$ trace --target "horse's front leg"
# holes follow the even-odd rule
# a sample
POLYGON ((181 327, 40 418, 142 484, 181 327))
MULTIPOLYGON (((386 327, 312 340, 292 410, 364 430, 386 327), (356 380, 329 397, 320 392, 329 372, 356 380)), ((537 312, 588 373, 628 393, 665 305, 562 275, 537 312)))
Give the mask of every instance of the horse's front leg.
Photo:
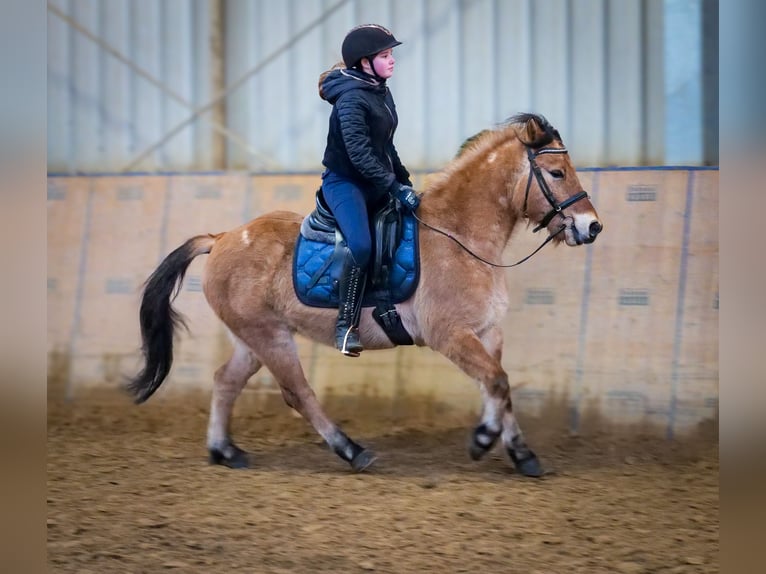
POLYGON ((503 425, 502 440, 508 454, 518 471, 527 476, 536 477, 542 476, 544 472, 535 453, 529 448, 524 438, 515 416, 512 410, 512 404, 509 398, 503 418, 503 425))
MULTIPOLYGON (((502 441, 509 456, 518 470, 528 476, 540 477, 543 471, 535 454, 527 445, 512 408, 512 399, 509 392, 507 400, 503 408, 502 421, 502 441)), ((496 360, 500 365, 502 360, 503 338, 503 332, 499 326, 495 326, 486 332, 481 338, 484 347, 496 360)))
POLYGON ((513 412, 508 377, 501 365, 502 335, 499 329, 495 328, 490 331, 481 339, 470 329, 455 331, 435 348, 447 357, 467 374, 478 382, 482 394, 483 404, 480 424, 474 429, 469 450, 471 456, 475 461, 483 456, 491 449, 502 434, 503 442, 510 457, 519 471, 528 476, 542 476, 542 471, 535 455, 527 446, 513 412))

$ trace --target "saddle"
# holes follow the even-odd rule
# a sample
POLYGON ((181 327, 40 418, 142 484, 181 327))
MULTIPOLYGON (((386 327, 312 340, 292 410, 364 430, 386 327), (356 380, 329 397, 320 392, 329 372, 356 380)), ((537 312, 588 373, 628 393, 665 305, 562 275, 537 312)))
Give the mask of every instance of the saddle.
MULTIPOLYGON (((412 345, 413 341, 403 326, 394 305, 410 298, 416 289, 419 279, 419 261, 417 223, 412 214, 402 212, 394 199, 371 216, 373 252, 367 271, 368 280, 362 303, 363 307, 374 307, 373 316, 395 345, 412 345)), ((339 304, 338 286, 346 250, 345 239, 337 226, 335 218, 325 202, 320 188, 316 193, 315 199, 316 207, 302 222, 293 260, 293 284, 297 296, 302 303, 313 307, 337 308, 339 304)))

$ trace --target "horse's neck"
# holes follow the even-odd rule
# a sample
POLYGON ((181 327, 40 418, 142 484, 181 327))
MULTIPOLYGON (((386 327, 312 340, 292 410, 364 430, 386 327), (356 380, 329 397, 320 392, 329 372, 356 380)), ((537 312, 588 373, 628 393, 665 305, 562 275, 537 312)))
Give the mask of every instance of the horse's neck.
POLYGON ((499 255, 505 247, 520 216, 511 201, 511 188, 516 186, 515 178, 509 179, 502 169, 491 169, 491 165, 481 161, 471 177, 459 172, 453 173, 444 180, 438 194, 433 198, 433 209, 437 218, 445 223, 449 230, 463 242, 471 245, 488 255, 499 255))

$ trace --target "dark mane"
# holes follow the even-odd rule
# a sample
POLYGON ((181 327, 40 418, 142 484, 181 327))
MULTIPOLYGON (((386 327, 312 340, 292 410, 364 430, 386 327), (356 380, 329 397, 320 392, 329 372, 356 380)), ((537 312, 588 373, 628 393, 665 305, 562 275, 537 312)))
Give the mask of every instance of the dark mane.
POLYGON ((556 141, 562 142, 559 132, 552 126, 544 116, 538 114, 528 113, 520 113, 512 116, 492 129, 487 128, 465 139, 459 148, 453 159, 457 159, 467 151, 474 148, 483 136, 494 131, 512 126, 524 126, 528 121, 533 120, 538 124, 543 131, 539 137, 532 141, 523 143, 533 148, 539 148, 556 141))
POLYGON ((474 145, 482 136, 491 131, 490 129, 485 129, 465 139, 463 143, 462 143, 454 157, 456 158, 460 157, 463 153, 474 146, 474 145))
POLYGON ((523 143, 532 148, 537 148, 542 147, 556 141, 562 141, 559 133, 548 121, 544 116, 538 114, 528 113, 519 113, 509 118, 504 124, 506 126, 514 124, 524 125, 531 120, 535 121, 543 131, 541 135, 533 141, 524 141, 523 143))

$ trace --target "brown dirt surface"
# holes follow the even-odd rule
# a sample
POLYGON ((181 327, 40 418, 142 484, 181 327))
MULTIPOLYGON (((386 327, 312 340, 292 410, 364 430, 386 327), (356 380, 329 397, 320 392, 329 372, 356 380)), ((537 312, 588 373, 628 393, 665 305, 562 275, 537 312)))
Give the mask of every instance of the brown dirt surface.
POLYGON ((252 468, 238 471, 208 464, 205 442, 208 408, 206 395, 164 394, 136 407, 122 394, 87 393, 70 402, 48 399, 47 536, 49 570, 56 573, 225 572, 287 573, 292 572, 415 572, 629 573, 710 573, 719 571, 719 472, 717 430, 713 429, 673 443, 643 432, 594 431, 588 436, 571 436, 564 427, 519 417, 530 444, 551 473, 540 480, 520 477, 500 449, 478 462, 470 461, 466 449, 473 420, 461 424, 440 416, 393 420, 380 405, 337 401, 326 409, 352 438, 377 452, 380 458, 368 473, 352 474, 347 465, 328 450, 307 423, 292 414, 276 397, 243 396, 235 409, 233 436, 238 445, 251 453, 252 468))

